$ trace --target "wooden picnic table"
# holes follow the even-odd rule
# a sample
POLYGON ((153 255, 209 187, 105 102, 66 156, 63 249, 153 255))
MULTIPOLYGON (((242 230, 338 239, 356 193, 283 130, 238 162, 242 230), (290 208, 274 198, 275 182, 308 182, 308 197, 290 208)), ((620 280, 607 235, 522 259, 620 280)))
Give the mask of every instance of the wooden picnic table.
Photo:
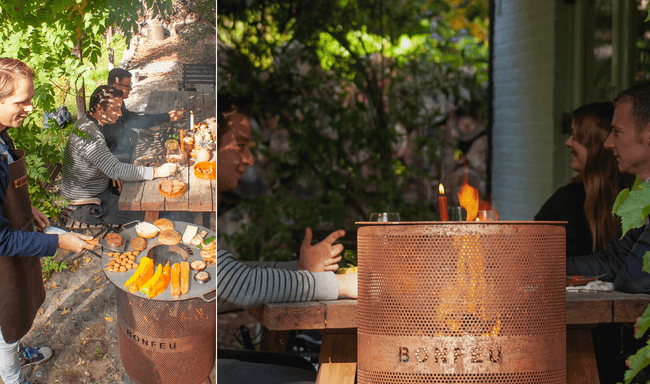
MULTIPOLYGON (((191 166, 185 167, 178 167, 182 170, 168 179, 177 178, 187 183, 187 191, 183 196, 176 198, 165 198, 159 192, 158 186, 165 178, 159 178, 147 181, 125 182, 122 191, 118 205, 120 210, 145 211, 145 221, 153 221, 157 219, 161 211, 216 212, 216 180, 207 180, 196 177, 193 170, 194 159, 188 158, 191 166)), ((131 162, 144 155, 166 154, 164 143, 172 134, 178 135, 181 129, 188 131, 190 127, 189 119, 190 111, 194 111, 194 123, 205 123, 216 132, 216 100, 214 92, 179 91, 155 91, 150 94, 145 113, 151 114, 168 112, 174 110, 176 105, 186 110, 185 116, 178 121, 162 124, 162 128, 155 137, 148 134, 140 134, 131 162)), ((212 161, 216 160, 214 155, 212 161)))
MULTIPOLYGON (((286 303, 271 303, 248 311, 265 327, 271 331, 308 330, 318 330, 323 334, 319 360, 319 378, 321 382, 353 383, 356 370, 357 353, 356 320, 357 300, 343 299, 342 300, 286 303)), ((566 292, 567 352, 567 383, 598 383, 598 372, 589 328, 601 323, 633 323, 644 311, 650 303, 650 294, 631 294, 613 291, 614 292, 566 292)))

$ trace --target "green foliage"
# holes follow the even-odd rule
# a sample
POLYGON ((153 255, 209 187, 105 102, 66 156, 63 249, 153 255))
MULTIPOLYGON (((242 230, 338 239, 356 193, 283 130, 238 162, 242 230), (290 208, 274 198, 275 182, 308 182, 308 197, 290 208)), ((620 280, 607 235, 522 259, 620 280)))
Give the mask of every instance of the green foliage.
POLYGON ((56 256, 47 256, 42 261, 42 272, 45 279, 50 279, 53 272, 60 272, 65 269, 69 269, 65 261, 60 262, 52 259, 56 256))
POLYGON ((628 358, 628 363, 631 369, 626 371, 624 377, 625 383, 627 384, 631 383, 635 376, 644 368, 650 364, 650 345, 647 345, 638 350, 636 354, 633 355, 628 358))
POLYGON ((250 212, 257 213, 251 217, 251 223, 243 224, 240 230, 231 235, 225 235, 226 241, 230 244, 237 246, 240 260, 251 261, 271 260, 280 261, 291 261, 291 249, 287 245, 290 240, 290 230, 286 223, 291 214, 290 210, 285 208, 285 200, 275 196, 263 196, 257 199, 250 201, 243 213, 250 212), (259 241, 263 237, 267 237, 270 232, 272 237, 259 241), (264 259, 260 259, 258 255, 264 255, 264 259))
POLYGON ((438 154, 446 116, 450 111, 461 109, 481 120, 485 118, 488 55, 487 32, 487 4, 480 0, 464 1, 462 8, 457 2, 440 0, 372 1, 367 0, 291 2, 252 0, 243 5, 236 1, 220 1, 217 17, 220 58, 218 62, 219 91, 248 96, 254 101, 252 115, 261 128, 254 131, 256 146, 254 150, 261 176, 268 188, 263 197, 256 200, 245 199, 237 208, 246 221, 239 231, 224 238, 243 259, 262 257, 266 260, 287 259, 289 252, 283 233, 289 229, 309 227, 321 229, 349 228, 372 211, 399 212, 404 220, 431 220, 436 201, 404 198, 409 191, 418 191, 433 183, 440 165, 438 154), (278 147, 273 139, 277 132, 287 148, 278 147), (397 148, 409 147, 408 156, 397 148))
MULTIPOLYGON (((638 174, 631 189, 625 189, 621 191, 617 197, 611 213, 620 217, 622 224, 623 235, 630 229, 643 226, 650 211, 650 182, 643 182, 638 174)), ((630 370, 626 371, 624 378, 626 384, 631 383, 635 376, 644 368, 650 364, 650 345, 642 348, 634 355, 627 359, 630 370)), ((638 320, 637 319, 635 337, 640 339, 645 334, 650 326, 650 308, 649 306, 638 320)), ((650 273, 650 252, 646 252, 643 258, 643 270, 650 273)))
POLYGON ((185 38, 188 43, 188 47, 198 44, 203 44, 206 48, 204 51, 205 58, 210 59, 214 59, 216 53, 214 45, 206 43, 206 38, 215 36, 216 32, 214 27, 216 24, 216 15, 215 4, 217 3, 212 0, 197 0, 187 3, 188 10, 196 15, 199 21, 188 26, 191 30, 191 32, 186 34, 185 38))
POLYGON ((644 312, 644 314, 638 320, 635 326, 635 337, 637 338, 641 338, 647 331, 650 327, 650 307, 648 307, 644 312))
POLYGON ((349 250, 345 249, 343 256, 343 259, 347 261, 347 264, 353 266, 357 266, 357 255, 356 251, 349 250))
POLYGON ((76 97, 78 89, 85 83, 87 89, 105 81, 107 73, 104 69, 97 71, 97 64, 106 62, 105 31, 110 26, 116 26, 124 37, 115 36, 114 42, 118 48, 128 45, 133 32, 137 31, 138 12, 145 6, 158 14, 166 14, 171 8, 171 0, 101 0, 97 1, 77 0, 3 0, 0 6, 0 57, 10 57, 22 60, 34 70, 35 95, 32 101, 35 111, 23 123, 21 127, 10 132, 18 148, 25 149, 27 154, 27 167, 32 203, 52 219, 63 206, 55 194, 48 194, 40 188, 40 184, 49 176, 46 172, 47 165, 61 163, 63 154, 62 150, 69 131, 53 129, 43 130, 44 111, 52 111, 66 103, 72 114, 76 113, 76 104, 67 96, 76 97), (76 57, 80 52, 82 59, 76 57))
POLYGON ((612 212, 621 218, 623 235, 632 228, 637 228, 645 224, 645 220, 650 212, 650 182, 641 182, 638 175, 631 190, 625 189, 620 192, 614 204, 612 212))

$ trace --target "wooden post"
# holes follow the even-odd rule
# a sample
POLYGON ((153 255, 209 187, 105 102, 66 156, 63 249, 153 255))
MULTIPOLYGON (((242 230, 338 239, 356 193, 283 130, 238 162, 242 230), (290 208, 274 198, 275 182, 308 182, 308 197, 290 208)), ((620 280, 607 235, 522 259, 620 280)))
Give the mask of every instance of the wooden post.
MULTIPOLYGON (((82 78, 82 83, 81 87, 76 89, 77 93, 76 99, 77 111, 77 118, 79 118, 85 114, 87 110, 86 106, 85 93, 85 84, 82 78)), ((79 39, 75 47, 74 52, 75 56, 78 57, 81 62, 83 62, 82 52, 81 45, 81 39, 79 39)))
POLYGON ((590 328, 567 328, 566 359, 566 373, 567 383, 586 384, 598 384, 600 383, 590 328))

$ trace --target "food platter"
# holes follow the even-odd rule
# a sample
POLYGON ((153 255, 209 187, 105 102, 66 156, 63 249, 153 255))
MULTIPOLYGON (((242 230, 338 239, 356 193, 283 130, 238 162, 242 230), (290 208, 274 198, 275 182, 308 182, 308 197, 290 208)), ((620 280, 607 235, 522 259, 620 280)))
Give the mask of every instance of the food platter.
POLYGON ((585 285, 590 282, 593 281, 597 280, 602 277, 606 276, 603 274, 604 275, 592 276, 567 276, 566 279, 566 286, 580 286, 585 285))
POLYGON ((210 162, 201 162, 194 165, 194 173, 198 178, 203 179, 212 180, 216 178, 216 161, 210 162))
MULTIPOLYGON (((169 246, 170 251, 163 255, 158 260, 156 253, 163 247, 168 247, 162 244, 157 236, 147 240, 147 247, 136 255, 135 263, 139 264, 144 256, 153 257, 155 264, 164 263, 169 260, 171 264, 185 261, 191 263, 196 260, 204 260, 201 255, 201 250, 192 244, 180 243, 175 246, 169 246)), ((216 275, 216 264, 209 262, 203 271, 208 273, 210 278, 207 283, 203 284, 195 280, 195 275, 200 272, 190 268, 189 285, 189 292, 177 298, 173 297, 169 286, 161 293, 149 300, 172 301, 183 300, 206 296, 216 289, 215 279, 216 275)), ((108 269, 109 262, 113 259, 108 254, 112 250, 104 249, 102 256, 102 267, 108 279, 118 288, 140 297, 147 299, 147 295, 137 292, 130 292, 124 284, 134 273, 136 269, 131 269, 124 272, 115 272, 108 269)), ((119 234, 125 239, 126 246, 125 251, 135 253, 126 239, 132 239, 138 236, 134 227, 122 230, 119 234)), ((193 225, 175 220, 173 229, 182 234, 188 225, 193 225)), ((198 225, 200 230, 206 230, 207 234, 204 239, 208 239, 215 236, 215 232, 198 225)))
POLYGON ((153 167, 157 167, 165 163, 166 163, 166 156, 161 154, 151 155, 149 154, 136 158, 133 164, 138 166, 153 167))

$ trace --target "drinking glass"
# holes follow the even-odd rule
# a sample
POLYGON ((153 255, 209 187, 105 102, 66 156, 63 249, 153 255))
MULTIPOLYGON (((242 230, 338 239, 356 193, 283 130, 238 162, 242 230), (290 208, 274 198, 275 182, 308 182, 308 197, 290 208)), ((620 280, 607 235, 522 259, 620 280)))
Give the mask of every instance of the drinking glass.
POLYGON ((478 213, 477 217, 477 221, 498 221, 496 211, 492 210, 479 210, 478 213))
POLYGON ((465 208, 458 206, 450 206, 452 207, 448 207, 448 217, 449 221, 466 221, 467 215, 465 208))
POLYGON ((399 222, 400 220, 399 213, 389 213, 384 212, 380 213, 371 213, 370 216, 370 220, 368 221, 385 222, 399 222))

